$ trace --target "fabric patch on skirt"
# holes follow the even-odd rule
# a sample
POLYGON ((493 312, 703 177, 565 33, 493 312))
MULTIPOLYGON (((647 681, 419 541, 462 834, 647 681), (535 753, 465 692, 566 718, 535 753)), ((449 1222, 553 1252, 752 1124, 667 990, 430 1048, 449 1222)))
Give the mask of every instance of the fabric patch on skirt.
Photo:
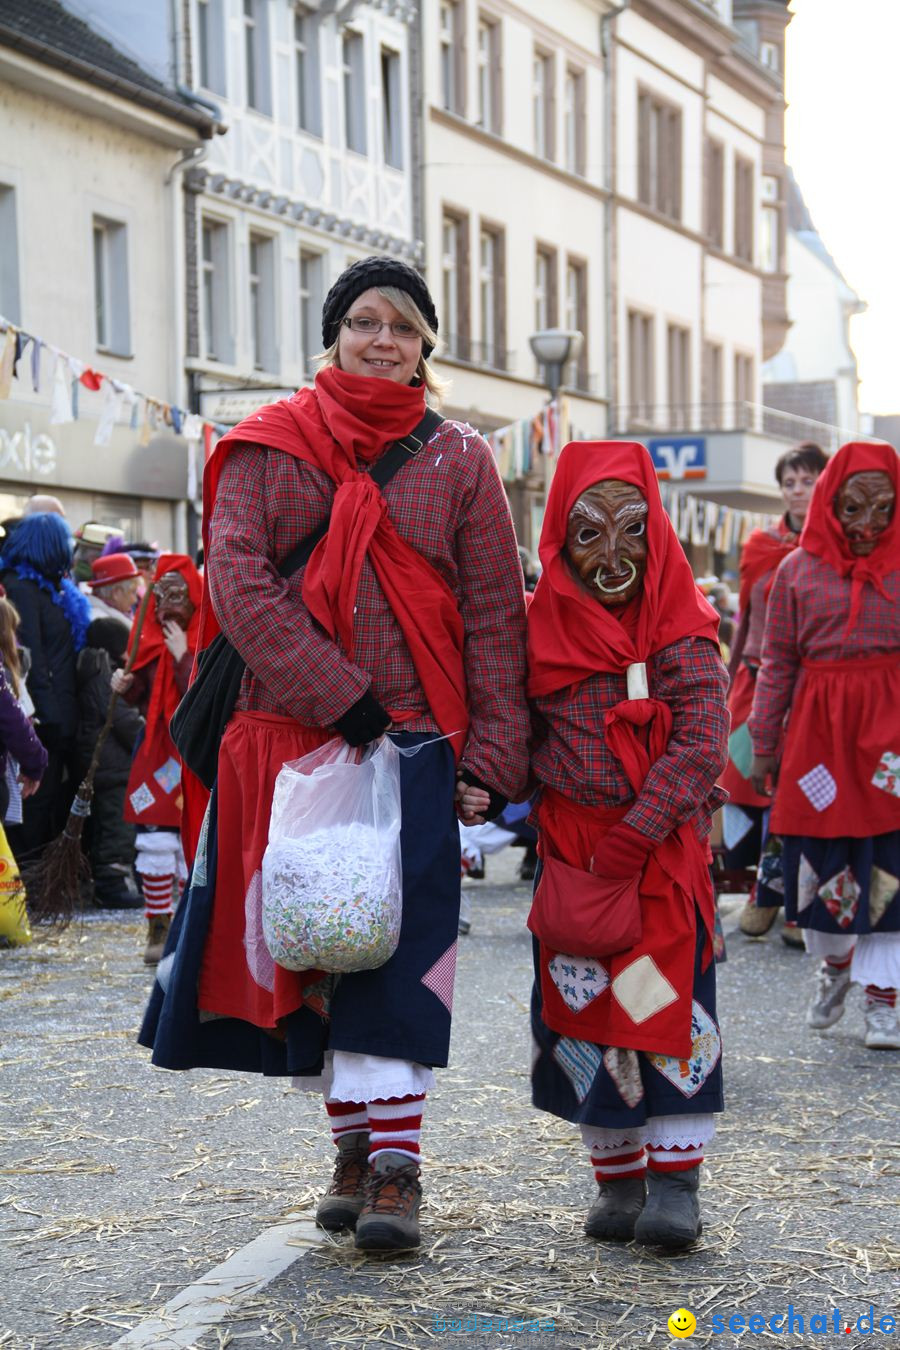
POLYGON ((458 942, 455 941, 421 978, 421 982, 444 1004, 448 1012, 452 1013, 455 972, 457 958, 458 942))
MULTIPOLYGON (((778 895, 784 896, 783 853, 783 846, 780 837, 770 835, 766 842, 765 848, 759 862, 758 877, 760 888, 778 895)), ((774 903, 767 899, 766 904, 774 903)))
POLYGON ((181 776, 181 767, 178 761, 172 756, 154 772, 153 776, 155 780, 168 795, 179 785, 181 776))
POLYGON ((805 856, 801 854, 798 871, 797 886, 797 904, 798 912, 802 912, 813 903, 818 893, 820 879, 805 856))
POLYGON ((895 796, 900 798, 900 754, 890 751, 885 751, 881 758, 871 781, 873 785, 895 796))
POLYGON ((798 785, 816 811, 824 811, 833 804, 837 794, 837 785, 833 777, 825 765, 820 763, 798 780, 798 785))
POLYGON ((553 1048, 553 1056, 571 1083, 579 1103, 584 1101, 591 1087, 602 1060, 600 1048, 591 1043, 570 1038, 561 1038, 553 1048))
POLYGON ((726 803, 722 812, 722 819, 723 841, 726 848, 730 850, 735 848, 747 835, 757 822, 737 805, 730 803, 726 803))
POLYGON ((207 854, 210 825, 210 805, 207 803, 198 839, 196 854, 191 874, 191 884, 206 887, 208 883, 208 865, 207 854))
POLYGON ((715 1068, 721 1055, 721 1038, 717 1024, 695 999, 692 1004, 692 1043, 690 1059, 685 1060, 648 1052, 646 1058, 684 1097, 691 1098, 698 1092, 715 1068))
POLYGON ((897 893, 900 882, 899 878, 874 865, 871 872, 869 898, 868 902, 870 926, 874 929, 878 924, 897 893))
POLYGON ((130 794, 129 800, 136 815, 140 814, 147 810, 156 800, 155 796, 147 783, 142 783, 135 791, 130 794))
POLYGON ((586 1007, 610 985, 609 976, 599 961, 557 953, 548 963, 548 969, 555 985, 569 1008, 576 1012, 586 1007))
POLYGON ((662 973, 650 955, 644 953, 618 974, 612 983, 612 992, 628 1016, 638 1025, 676 1000, 678 996, 673 986, 662 973))
POLYGON ((637 1052, 632 1049, 609 1047, 603 1052, 603 1065, 623 1100, 629 1108, 633 1108, 642 1100, 644 1093, 639 1061, 637 1052))
POLYGON ((852 924, 858 907, 860 892, 860 888, 849 866, 825 883, 819 890, 820 897, 837 924, 845 929, 852 924))
POLYGON ((730 760, 740 775, 749 780, 753 751, 752 741, 747 723, 742 723, 728 738, 728 751, 730 760))
POLYGON ((254 873, 247 891, 245 901, 245 921, 244 946, 248 970, 256 983, 268 991, 273 991, 275 982, 275 963, 265 942, 262 926, 262 872, 258 868, 254 873))

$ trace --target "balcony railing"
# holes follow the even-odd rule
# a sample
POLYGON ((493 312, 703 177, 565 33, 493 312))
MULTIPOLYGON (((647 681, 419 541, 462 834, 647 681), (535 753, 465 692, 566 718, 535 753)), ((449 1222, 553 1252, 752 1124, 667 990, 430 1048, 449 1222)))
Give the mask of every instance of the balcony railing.
POLYGON ((814 441, 827 451, 833 451, 846 441, 873 439, 862 435, 857 430, 838 427, 750 402, 664 405, 639 403, 612 408, 610 412, 611 434, 668 435, 725 431, 751 431, 791 442, 814 441))

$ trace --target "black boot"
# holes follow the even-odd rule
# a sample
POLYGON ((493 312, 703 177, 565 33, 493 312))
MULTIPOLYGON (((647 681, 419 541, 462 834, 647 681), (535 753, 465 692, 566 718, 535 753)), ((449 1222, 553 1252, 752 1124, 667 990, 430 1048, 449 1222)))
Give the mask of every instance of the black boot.
POLYGON ((643 1177, 629 1177, 599 1183, 598 1197, 592 1206, 585 1222, 585 1231, 588 1236, 606 1240, 629 1241, 635 1236, 635 1224, 643 1209, 645 1200, 645 1185, 643 1177))
POLYGON ((698 1194, 700 1165, 688 1170, 665 1172, 647 1171, 648 1196, 644 1207, 635 1225, 634 1236, 639 1242, 648 1245, 657 1245, 673 1250, 685 1247, 696 1241, 702 1232, 698 1194))

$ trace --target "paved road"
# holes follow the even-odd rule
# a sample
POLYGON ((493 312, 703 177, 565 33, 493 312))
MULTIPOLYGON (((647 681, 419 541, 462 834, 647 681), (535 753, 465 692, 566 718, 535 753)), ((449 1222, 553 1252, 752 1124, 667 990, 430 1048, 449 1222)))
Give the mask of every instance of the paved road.
MULTIPOLYGON (((580 1230, 594 1186, 574 1130, 531 1109, 528 1097, 530 946, 523 924, 529 891, 512 880, 517 853, 489 860, 488 882, 476 883, 473 933, 461 943, 452 1067, 441 1074, 426 1117, 422 1252, 396 1261, 361 1259, 348 1240, 315 1236, 307 1218, 332 1164, 321 1105, 274 1082, 208 1072, 180 1076, 153 1070, 133 1040, 147 991, 140 926, 124 917, 88 921, 51 942, 0 954, 0 1249, 2 1350, 89 1350, 109 1346, 260 1349, 272 1346, 382 1346, 552 1350, 673 1345, 665 1320, 680 1305, 694 1310, 699 1324, 691 1344, 736 1345, 737 1336, 712 1320, 787 1312, 852 1326, 801 1342, 852 1347, 880 1340, 855 1331, 856 1318, 873 1306, 877 1319, 893 1311, 900 1265, 897 1212, 900 1170, 896 1131, 900 1053, 864 1051, 859 994, 841 1024, 822 1036, 802 1024, 812 967, 773 935, 756 942, 732 934, 719 985, 729 1109, 704 1171, 705 1231, 697 1251, 672 1258, 638 1248, 594 1244, 580 1230)), ((768 1344, 778 1333, 753 1331, 740 1344, 768 1344)))

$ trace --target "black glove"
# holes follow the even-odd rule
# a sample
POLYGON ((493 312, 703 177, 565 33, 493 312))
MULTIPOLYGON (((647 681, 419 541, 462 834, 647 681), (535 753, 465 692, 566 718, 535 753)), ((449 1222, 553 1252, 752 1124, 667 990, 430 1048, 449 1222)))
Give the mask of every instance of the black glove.
POLYGON ((488 786, 469 770, 464 768, 459 771, 458 778, 470 786, 475 787, 488 793, 490 799, 488 808, 483 814, 486 821, 491 821, 495 819, 501 814, 508 804, 508 798, 488 786))
POLYGON ((355 747, 366 744, 379 738, 390 725, 391 717, 370 691, 366 691, 334 724, 341 735, 350 745, 355 747))

